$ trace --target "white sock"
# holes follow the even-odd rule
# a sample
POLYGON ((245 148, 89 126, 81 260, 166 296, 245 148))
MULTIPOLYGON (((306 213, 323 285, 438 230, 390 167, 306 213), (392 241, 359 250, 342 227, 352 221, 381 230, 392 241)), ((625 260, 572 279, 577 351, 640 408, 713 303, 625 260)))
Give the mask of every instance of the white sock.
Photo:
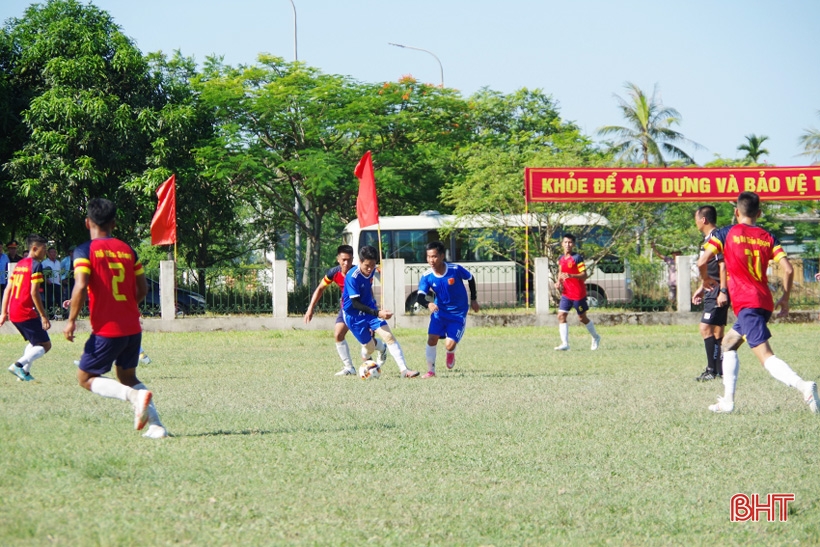
POLYGON ((28 344, 25 349, 23 356, 17 361, 22 364, 25 372, 30 372, 31 366, 33 361, 41 357, 45 354, 45 349, 41 346, 35 346, 28 344))
POLYGON ((562 345, 568 345, 568 337, 569 327, 568 323, 559 323, 559 333, 562 345))
POLYGON ((362 345, 361 348, 361 356, 363 360, 369 360, 371 357, 370 353, 368 353, 367 348, 366 346, 362 345))
MULTIPOLYGON (((157 411, 154 404, 153 397, 148 408, 148 421, 149 425, 155 425, 165 428, 161 422, 157 411)), ((136 390, 148 389, 143 383, 139 383, 132 388, 136 390)))
POLYGON ((728 351, 723 353, 723 370, 724 398, 725 401, 733 403, 738 373, 739 373, 739 359, 736 351, 728 351))
POLYGON ((590 320, 586 325, 586 327, 588 331, 594 338, 598 336, 593 322, 590 318, 590 320))
POLYGON ((404 372, 407 368, 406 362, 401 347, 397 340, 394 343, 387 345, 387 349, 396 361, 399 367, 400 371, 404 372))
POLYGON ((129 402, 132 396, 131 392, 137 393, 134 389, 110 378, 100 377, 95 377, 91 383, 91 391, 94 393, 107 398, 113 398, 129 402))
POLYGON ((428 345, 425 352, 426 356, 426 359, 429 371, 435 371, 435 364, 437 352, 437 345, 433 346, 428 345))
POLYGON ((345 339, 340 342, 336 342, 336 348, 338 353, 340 357, 343 362, 345 368, 349 369, 353 369, 352 359, 350 355, 349 347, 345 339))
POLYGON ((774 378, 790 387, 796 387, 801 384, 802 380, 790 367, 789 365, 780 359, 773 355, 764 362, 763 366, 770 374, 774 378))
POLYGON ((382 352, 386 350, 386 346, 385 342, 377 338, 375 340, 375 345, 376 351, 382 352))

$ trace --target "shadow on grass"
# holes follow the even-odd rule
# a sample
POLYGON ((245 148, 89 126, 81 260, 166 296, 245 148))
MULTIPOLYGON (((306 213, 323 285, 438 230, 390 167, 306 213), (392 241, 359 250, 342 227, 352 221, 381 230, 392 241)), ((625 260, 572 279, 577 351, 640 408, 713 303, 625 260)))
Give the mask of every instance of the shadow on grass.
POLYGON ((395 429, 397 425, 384 423, 382 424, 372 424, 362 425, 356 424, 348 426, 336 427, 314 427, 292 428, 262 429, 218 430, 206 432, 194 433, 171 434, 170 437, 190 437, 194 438, 199 437, 226 436, 259 435, 303 433, 322 433, 373 430, 386 430, 395 429))

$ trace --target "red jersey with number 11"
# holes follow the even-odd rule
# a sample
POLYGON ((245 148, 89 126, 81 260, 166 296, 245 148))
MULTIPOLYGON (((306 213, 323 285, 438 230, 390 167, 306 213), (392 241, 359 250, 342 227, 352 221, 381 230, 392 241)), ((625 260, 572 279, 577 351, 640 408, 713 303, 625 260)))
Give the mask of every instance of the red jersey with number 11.
POLYGON ((778 262, 787 255, 775 236, 763 228, 745 224, 739 224, 715 230, 704 248, 716 255, 723 253, 727 272, 729 293, 735 315, 746 308, 758 308, 770 311, 774 309, 773 297, 768 285, 767 271, 770 260, 778 262))
POLYGON ((141 332, 139 307, 136 298, 136 276, 143 275, 144 271, 136 253, 130 245, 113 237, 94 239, 77 247, 74 254, 74 272, 89 274, 88 292, 90 319, 93 332, 97 335, 112 338, 134 335, 141 332))

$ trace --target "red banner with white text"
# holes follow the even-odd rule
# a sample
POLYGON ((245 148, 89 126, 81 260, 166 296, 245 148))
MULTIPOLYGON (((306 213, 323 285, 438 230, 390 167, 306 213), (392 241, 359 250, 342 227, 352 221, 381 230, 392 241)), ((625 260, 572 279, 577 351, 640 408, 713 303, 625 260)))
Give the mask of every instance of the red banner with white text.
POLYGON ((757 167, 753 168, 525 168, 526 200, 530 202, 668 202, 735 201, 740 192, 749 191, 757 193, 762 200, 820 200, 820 167, 776 167, 766 168, 757 167))

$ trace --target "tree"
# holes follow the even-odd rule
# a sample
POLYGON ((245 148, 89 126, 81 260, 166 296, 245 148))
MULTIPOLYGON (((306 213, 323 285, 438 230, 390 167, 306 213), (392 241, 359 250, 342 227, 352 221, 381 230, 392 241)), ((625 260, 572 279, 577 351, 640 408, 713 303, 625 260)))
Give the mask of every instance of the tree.
POLYGON ((615 136, 617 140, 611 146, 611 151, 625 161, 637 161, 646 166, 651 164, 667 166, 666 156, 681 160, 687 164, 694 164, 693 158, 677 145, 690 145, 697 149, 703 148, 686 138, 671 127, 681 123, 681 117, 677 110, 663 105, 656 85, 651 97, 647 97, 637 85, 628 82, 624 85, 628 91, 629 101, 615 95, 628 126, 605 126, 598 129, 598 134, 602 136, 615 136))
MULTIPOLYGON (((816 161, 820 161, 820 130, 813 128, 809 128, 804 131, 804 134, 799 137, 799 142, 804 150, 800 155, 807 156, 816 161)), ((820 115, 820 111, 818 111, 818 115, 820 115)))
POLYGON ((11 53, 7 70, 25 103, 20 110, 26 138, 6 165, 15 194, 12 205, 22 198, 26 200, 28 212, 38 211, 27 218, 27 227, 64 243, 88 238, 83 223, 86 201, 92 197, 106 197, 115 201, 120 208, 118 231, 125 239, 134 238, 139 229, 142 212, 133 193, 125 188, 124 183, 141 174, 145 168, 150 139, 140 128, 140 117, 151 110, 157 97, 141 53, 113 22, 110 16, 93 5, 85 5, 73 0, 50 0, 44 4, 35 4, 27 9, 23 18, 10 20, 5 31, 11 53))
POLYGON ((753 134, 745 135, 747 142, 738 146, 738 150, 747 152, 744 158, 748 163, 756 164, 759 163, 759 157, 764 154, 768 155, 769 151, 761 146, 770 137, 764 135, 760 136, 757 136, 753 134))

